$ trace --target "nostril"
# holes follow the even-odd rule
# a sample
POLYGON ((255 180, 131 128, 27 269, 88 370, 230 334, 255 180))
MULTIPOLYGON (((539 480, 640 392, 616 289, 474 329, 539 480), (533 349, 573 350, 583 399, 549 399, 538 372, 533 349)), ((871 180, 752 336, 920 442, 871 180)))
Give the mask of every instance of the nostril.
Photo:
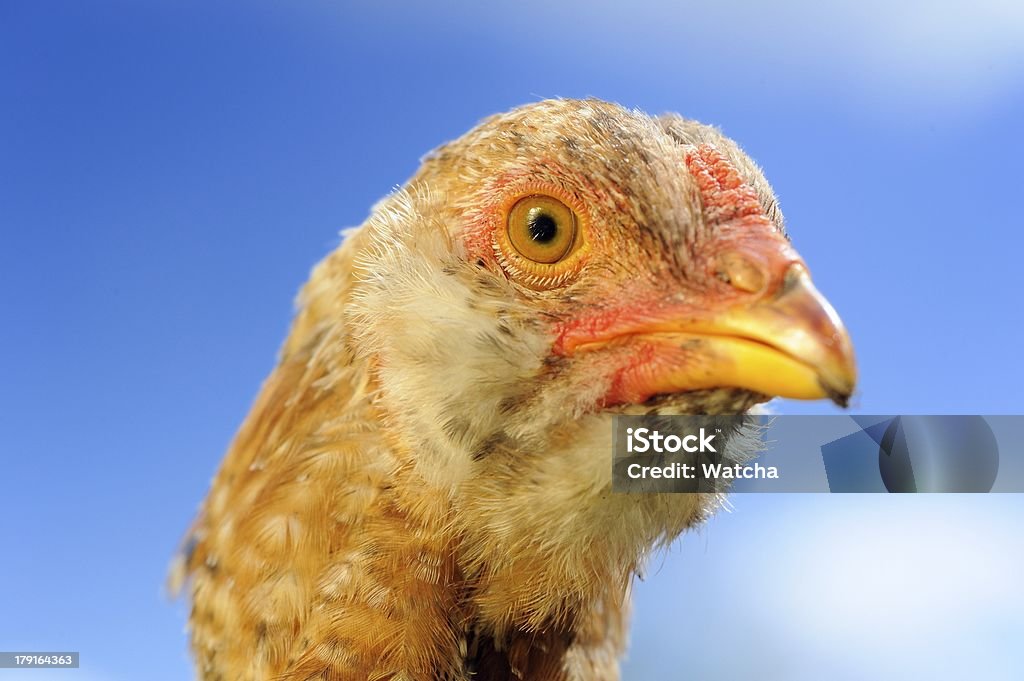
POLYGON ((730 251, 719 255, 716 261, 716 276, 736 289, 750 293, 757 293, 765 287, 766 277, 761 267, 740 253, 730 251))

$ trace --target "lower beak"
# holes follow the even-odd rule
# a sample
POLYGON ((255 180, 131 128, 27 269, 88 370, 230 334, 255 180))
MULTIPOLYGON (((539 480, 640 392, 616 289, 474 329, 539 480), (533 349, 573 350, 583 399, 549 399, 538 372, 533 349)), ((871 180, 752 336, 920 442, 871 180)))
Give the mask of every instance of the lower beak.
POLYGON ((655 394, 728 387, 740 388, 769 395, 798 399, 829 398, 845 408, 856 384, 856 366, 850 338, 834 309, 814 287, 806 270, 800 265, 794 265, 787 271, 782 285, 774 295, 707 319, 663 320, 632 335, 662 349, 666 361, 645 377, 644 393, 655 394))

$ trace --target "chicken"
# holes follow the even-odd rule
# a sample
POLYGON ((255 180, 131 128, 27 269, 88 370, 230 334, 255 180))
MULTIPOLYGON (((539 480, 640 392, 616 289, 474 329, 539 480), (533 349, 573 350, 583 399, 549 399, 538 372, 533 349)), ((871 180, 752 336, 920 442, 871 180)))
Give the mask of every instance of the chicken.
POLYGON ((592 99, 542 101, 488 119, 460 139, 431 152, 409 183, 376 205, 369 219, 313 270, 281 354, 213 482, 179 560, 176 581, 188 580, 191 638, 200 678, 210 681, 331 679, 588 681, 618 679, 618 660, 625 649, 630 582, 648 554, 711 514, 721 498, 710 494, 611 494, 610 420, 616 413, 741 413, 773 396, 846 402, 855 385, 851 342, 835 312, 812 285, 806 268, 787 238, 775 196, 758 167, 718 130, 674 115, 655 117, 592 99))

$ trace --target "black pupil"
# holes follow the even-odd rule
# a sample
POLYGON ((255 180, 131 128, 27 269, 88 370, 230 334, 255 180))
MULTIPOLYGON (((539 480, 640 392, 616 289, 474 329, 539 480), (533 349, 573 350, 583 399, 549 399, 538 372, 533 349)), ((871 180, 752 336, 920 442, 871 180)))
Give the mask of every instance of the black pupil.
POLYGON ((531 214, 528 222, 528 226, 531 239, 535 242, 542 244, 550 243, 557 236, 558 226, 556 220, 551 216, 544 212, 537 211, 531 214))

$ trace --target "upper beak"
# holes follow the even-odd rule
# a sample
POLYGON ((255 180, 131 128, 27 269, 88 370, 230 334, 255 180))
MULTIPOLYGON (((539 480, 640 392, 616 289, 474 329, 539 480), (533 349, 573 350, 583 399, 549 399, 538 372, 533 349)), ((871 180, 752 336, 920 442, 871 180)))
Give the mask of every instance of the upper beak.
MULTIPOLYGON (((797 263, 788 269, 776 294, 747 306, 735 308, 716 318, 694 324, 688 329, 681 325, 680 331, 704 335, 709 353, 717 358, 716 364, 722 378, 736 386, 782 397, 801 399, 831 398, 838 405, 845 407, 855 387, 857 372, 852 344, 848 333, 833 307, 815 288, 806 269, 797 263)), ((678 375, 674 380, 685 380, 685 375, 678 375)))
MULTIPOLYGON (((855 387, 857 373, 852 345, 848 334, 834 309, 815 288, 805 268, 797 262, 787 269, 776 291, 723 312, 697 317, 648 319, 637 326, 615 336, 633 338, 655 347, 660 361, 635 377, 629 393, 639 397, 713 388, 735 387, 768 395, 799 399, 828 398, 845 407, 855 387)), ((602 346, 615 339, 607 338, 587 346, 602 346)))

